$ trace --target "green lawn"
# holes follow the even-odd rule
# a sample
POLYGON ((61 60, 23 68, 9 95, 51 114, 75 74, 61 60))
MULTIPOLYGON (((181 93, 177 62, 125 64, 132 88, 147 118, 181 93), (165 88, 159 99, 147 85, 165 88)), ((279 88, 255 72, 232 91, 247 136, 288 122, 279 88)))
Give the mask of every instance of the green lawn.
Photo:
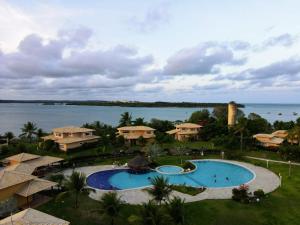
MULTIPOLYGON (((202 224, 209 225, 271 225, 300 225, 300 167, 292 166, 292 176, 288 178, 288 165, 283 165, 274 163, 270 163, 270 169, 276 173, 280 173, 283 177, 283 186, 267 196, 262 202, 255 204, 250 204, 246 205, 230 200, 208 200, 186 204, 186 209, 188 220, 188 225, 198 225, 202 224)), ((74 200, 72 198, 64 199, 58 202, 53 200, 38 208, 40 210, 70 221, 74 225, 80 225, 107 224, 101 217, 99 212, 95 210, 99 209, 99 203, 86 196, 80 196, 80 205, 78 209, 72 208, 74 200)), ((133 214, 138 214, 138 206, 131 206, 127 205, 123 208, 121 217, 116 225, 120 224, 124 225, 128 225, 127 218, 133 214)), ((167 163, 180 165, 180 161, 179 157, 171 157, 161 157, 159 161, 162 163, 167 163)), ((246 160, 257 165, 266 166, 266 163, 254 160, 246 160)), ((183 159, 190 159, 186 155, 183 159)))

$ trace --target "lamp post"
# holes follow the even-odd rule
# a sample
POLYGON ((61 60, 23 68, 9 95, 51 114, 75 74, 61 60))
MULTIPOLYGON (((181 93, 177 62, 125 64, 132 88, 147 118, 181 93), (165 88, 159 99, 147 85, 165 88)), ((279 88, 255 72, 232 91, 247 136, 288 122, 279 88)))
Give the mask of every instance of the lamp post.
POLYGON ((269 160, 267 160, 267 168, 269 168, 269 160))
POLYGON ((288 161, 289 165, 289 178, 291 175, 291 161, 288 161))
POLYGON ((280 184, 279 186, 281 187, 282 185, 282 177, 280 173, 279 172, 280 184))
POLYGON ((222 151, 221 154, 221 158, 224 159, 224 151, 222 151))

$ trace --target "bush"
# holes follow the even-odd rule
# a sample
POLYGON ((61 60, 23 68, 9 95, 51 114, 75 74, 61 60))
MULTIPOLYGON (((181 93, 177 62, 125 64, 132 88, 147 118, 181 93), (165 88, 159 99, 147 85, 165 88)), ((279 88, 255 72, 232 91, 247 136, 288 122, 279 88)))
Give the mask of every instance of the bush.
POLYGON ((244 185, 242 185, 238 188, 234 188, 232 191, 232 199, 239 202, 245 203, 249 203, 250 199, 249 201, 248 190, 248 186, 244 185))
POLYGON ((3 145, 1 148, 1 155, 5 155, 8 154, 9 150, 9 149, 7 145, 3 145))
POLYGON ((282 158, 286 159, 284 160, 289 160, 300 161, 300 146, 294 145, 284 145, 279 148, 279 152, 282 158))
POLYGON ((184 170, 189 170, 187 169, 194 170, 195 169, 195 165, 191 162, 190 161, 186 161, 183 165, 184 166, 182 166, 184 170))
POLYGON ((242 152, 238 150, 229 150, 225 152, 225 155, 226 159, 233 160, 241 160, 243 157, 244 156, 242 152))
POLYGON ((253 192, 253 193, 256 198, 261 198, 265 197, 265 194, 263 190, 261 189, 259 189, 253 192))

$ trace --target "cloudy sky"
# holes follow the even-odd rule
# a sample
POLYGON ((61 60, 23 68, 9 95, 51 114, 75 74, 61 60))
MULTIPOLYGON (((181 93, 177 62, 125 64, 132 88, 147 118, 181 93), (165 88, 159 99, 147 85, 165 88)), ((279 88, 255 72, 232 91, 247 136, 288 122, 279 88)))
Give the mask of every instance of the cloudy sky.
POLYGON ((82 100, 88 99, 107 100, 172 101, 225 102, 232 100, 245 103, 299 103, 300 95, 300 0, 245 0, 241 1, 231 0, 186 0, 153 0, 149 1, 133 0, 84 0, 29 0, 25 1, 13 0, 0 0, 0 99, 59 99, 82 100))

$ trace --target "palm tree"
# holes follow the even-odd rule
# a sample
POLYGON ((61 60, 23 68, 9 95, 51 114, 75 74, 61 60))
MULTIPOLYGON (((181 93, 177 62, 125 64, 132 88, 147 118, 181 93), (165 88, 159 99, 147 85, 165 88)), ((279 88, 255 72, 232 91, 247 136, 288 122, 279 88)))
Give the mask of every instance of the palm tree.
POLYGON ((133 121, 133 125, 138 126, 145 125, 146 124, 144 120, 144 118, 137 118, 133 121))
POLYGON ((185 223, 185 213, 184 202, 181 198, 177 197, 175 197, 170 201, 168 202, 167 206, 167 210, 169 214, 173 219, 174 223, 180 225, 184 225, 185 223))
POLYGON ((14 132, 7 132, 4 134, 4 138, 8 139, 7 140, 7 144, 9 144, 10 140, 14 138, 15 137, 13 133, 14 132))
POLYGON ((84 193, 88 193, 91 189, 86 188, 86 178, 84 174, 76 171, 74 171, 71 175, 66 181, 64 185, 67 191, 64 192, 59 195, 58 197, 60 197, 66 194, 74 194, 75 196, 75 208, 79 207, 78 206, 78 198, 80 194, 84 193))
POLYGON ((298 143, 299 147, 300 145, 300 126, 296 125, 295 127, 290 130, 289 129, 288 136, 288 142, 289 140, 292 144, 297 143, 298 143))
POLYGON ((244 117, 243 117, 239 119, 237 125, 234 127, 235 133, 239 133, 240 135, 240 149, 242 152, 243 148, 243 141, 245 132, 247 132, 248 119, 244 117))
POLYGON ((172 219, 163 211, 161 207, 157 206, 153 201, 149 201, 148 203, 144 203, 141 208, 140 211, 140 216, 141 224, 146 225, 169 225, 173 224, 172 221, 172 219))
POLYGON ((33 135, 36 135, 37 128, 35 123, 31 122, 28 122, 22 126, 24 127, 22 129, 21 127, 22 133, 20 136, 20 137, 24 137, 28 139, 29 139, 30 142, 32 142, 33 135))
POLYGON ((119 197, 118 197, 116 192, 110 192, 103 194, 100 200, 101 206, 101 212, 102 212, 104 216, 108 217, 110 220, 110 224, 113 225, 114 225, 115 221, 115 220, 118 216, 119 218, 121 207, 122 209, 123 203, 119 197))
POLYGON ((152 188, 148 189, 148 193, 152 196, 153 196, 153 199, 159 203, 160 206, 161 204, 161 202, 164 201, 169 198, 169 196, 172 191, 172 190, 169 184, 168 183, 168 179, 161 176, 158 176, 151 179, 151 183, 153 186, 152 188))
POLYGON ((44 131, 40 128, 38 129, 37 130, 36 135, 38 139, 39 139, 45 135, 44 131))
POLYGON ((122 126, 127 126, 131 125, 132 121, 132 115, 128 112, 123 112, 125 113, 121 114, 121 118, 120 119, 119 124, 120 128, 122 126))

